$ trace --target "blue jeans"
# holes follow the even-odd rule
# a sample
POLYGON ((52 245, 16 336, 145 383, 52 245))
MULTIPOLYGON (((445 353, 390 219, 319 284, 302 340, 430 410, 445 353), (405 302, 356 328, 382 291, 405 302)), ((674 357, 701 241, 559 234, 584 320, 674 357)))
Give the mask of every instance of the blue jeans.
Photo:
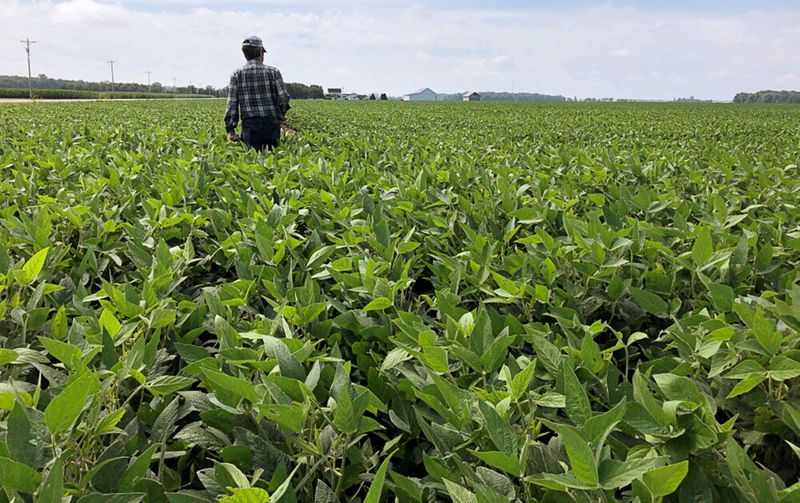
POLYGON ((258 151, 262 151, 266 147, 273 148, 279 146, 280 142, 280 134, 281 130, 279 121, 275 119, 254 118, 252 119, 246 119, 242 121, 242 133, 241 138, 244 143, 258 151))

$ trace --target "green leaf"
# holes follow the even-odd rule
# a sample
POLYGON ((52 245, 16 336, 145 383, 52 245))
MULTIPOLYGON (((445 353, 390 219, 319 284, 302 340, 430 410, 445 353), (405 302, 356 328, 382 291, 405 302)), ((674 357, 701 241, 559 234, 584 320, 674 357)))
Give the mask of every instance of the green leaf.
POLYGON ((335 426, 343 433, 355 433, 357 427, 358 421, 351 397, 346 386, 340 388, 333 420, 335 426))
POLYGON ((180 376, 169 375, 165 376, 161 376, 149 382, 145 386, 146 389, 155 395, 163 396, 186 388, 195 383, 195 380, 191 378, 180 376))
POLYGON ((744 379, 753 375, 766 375, 767 371, 758 361, 752 359, 748 359, 742 361, 727 373, 724 377, 731 379, 744 379))
POLYGON ((151 313, 150 320, 150 328, 155 330, 156 329, 164 328, 174 324, 177 314, 175 309, 158 308, 151 313))
MULTIPOLYGON (((283 481, 280 486, 278 486, 270 497, 274 502, 280 502, 285 494, 289 491, 287 498, 290 498, 290 501, 296 501, 296 497, 294 495, 293 489, 291 489, 291 483, 294 476, 299 469, 303 465, 297 464, 290 474, 283 481)), ((273 482, 275 482, 275 478, 273 478, 273 482)), ((278 473, 276 471, 276 476, 278 473)))
POLYGON ((570 463, 575 476, 580 480, 596 486, 599 482, 598 473, 598 469, 595 463, 595 458, 590 445, 587 441, 583 439, 577 429, 570 427, 564 427, 559 431, 559 435, 562 436, 570 463))
POLYGON ((139 493, 133 492, 131 493, 125 493, 103 494, 98 493, 90 494, 79 499, 77 503, 140 503, 147 495, 144 493, 139 493))
POLYGON ((522 475, 522 467, 517 457, 502 452, 496 451, 481 452, 470 450, 469 452, 488 465, 503 471, 507 473, 518 477, 522 475))
POLYGON ((235 488, 231 490, 233 495, 224 496, 219 499, 219 503, 268 503, 269 499, 269 494, 264 489, 258 488, 235 488))
POLYGON ((676 491, 687 474, 689 465, 688 460, 678 463, 661 467, 644 474, 643 481, 653 495, 657 497, 661 497, 669 495, 676 491))
POLYGON ((379 503, 385 480, 386 474, 390 460, 396 451, 394 451, 388 455, 381 464, 372 481, 369 489, 364 501, 364 503, 379 503))
POLYGON ((786 356, 776 356, 770 363, 770 368, 768 373, 768 377, 777 381, 783 381, 795 378, 800 376, 800 362, 786 356))
POLYGON ((533 379, 536 367, 537 360, 534 359, 531 363, 515 375, 510 383, 510 387, 512 400, 516 401, 523 397, 523 396, 527 391, 533 379))
POLYGON ((272 404, 259 404, 258 407, 262 415, 273 421, 282 427, 292 432, 299 433, 303 431, 307 418, 305 411, 301 407, 296 405, 272 404))
POLYGON ((51 320, 50 329, 55 338, 60 339, 66 339, 68 332, 68 323, 65 306, 61 306, 51 320))
POLYGON ((34 442, 33 427, 26 409, 20 402, 16 402, 11 412, 7 417, 7 431, 6 440, 9 454, 14 459, 35 466, 36 455, 38 449, 34 442))
POLYGON ((34 281, 41 272, 45 264, 49 249, 50 248, 43 248, 29 259, 23 266, 21 270, 16 276, 19 283, 23 286, 28 286, 34 281))
POLYGON ((33 494, 41 483, 41 475, 39 472, 25 464, 4 457, 0 457, 0 486, 4 487, 11 490, 29 494, 33 494))
POLYGON ((393 304, 391 300, 385 297, 380 297, 375 299, 370 302, 365 306, 363 310, 364 312, 381 311, 386 309, 392 306, 393 304))
POLYGON ((339 500, 336 496, 335 492, 321 479, 317 479, 315 488, 314 503, 339 503, 339 500))
POLYGON ((761 383, 768 378, 766 375, 750 375, 735 386, 727 396, 729 399, 746 393, 750 391, 761 383))
POLYGON ((51 433, 56 435, 70 427, 78 417, 83 409, 86 398, 100 389, 100 384, 93 373, 85 373, 64 389, 49 403, 44 412, 45 421, 51 433))
POLYGON ((771 355, 775 355, 780 349, 782 341, 782 334, 776 330, 774 322, 765 316, 763 310, 759 308, 756 312, 751 324, 751 328, 760 345, 771 355))
POLYGON ((713 255, 713 243, 711 233, 709 229, 705 227, 699 228, 695 242, 692 249, 692 258, 696 268, 706 264, 713 255))
POLYGON ((37 499, 37 503, 61 503, 63 494, 63 488, 64 468, 61 458, 57 458, 50 470, 47 477, 39 491, 37 499))
POLYGON ((483 401, 478 402, 481 413, 485 419, 487 430, 492 441, 498 449, 510 455, 516 455, 517 451, 517 437, 512 431, 508 422, 499 415, 495 409, 490 403, 483 401))
POLYGON ((492 271, 492 275, 499 287, 507 292, 513 296, 517 296, 519 289, 513 281, 498 273, 492 271))
POLYGON ((591 405, 585 388, 569 364, 565 361, 562 367, 561 375, 563 380, 563 387, 566 400, 566 412, 568 417, 577 425, 582 427, 592 415, 591 405))
POLYGON ((229 393, 237 397, 237 400, 245 399, 253 403, 259 402, 259 398, 252 383, 241 378, 231 376, 215 370, 204 367, 201 371, 205 375, 207 383, 212 389, 229 393))
POLYGON ((106 330, 112 338, 116 336, 120 331, 121 325, 119 321, 111 310, 106 308, 105 307, 99 318, 100 326, 106 330))
POLYGON ((47 352, 65 365, 67 369, 76 370, 85 367, 82 361, 83 354, 80 348, 74 345, 45 337, 39 337, 40 342, 47 352))
POLYGON ((240 469, 234 465, 229 463, 217 463, 214 467, 214 474, 217 481, 222 487, 241 488, 247 488, 251 486, 246 476, 242 473, 240 469))
POLYGON ((571 488, 581 490, 591 490, 596 489, 595 485, 584 482, 575 477, 573 473, 562 473, 564 474, 545 473, 527 477, 525 480, 546 488, 562 492, 567 488, 571 488))
POLYGON ((452 499, 453 503, 477 503, 478 501, 476 495, 462 486, 447 479, 443 479, 445 486, 448 493, 452 499))
POLYGON ((280 368, 281 375, 301 381, 305 381, 306 375, 304 368, 292 354, 287 345, 281 340, 275 337, 269 336, 263 336, 262 339, 268 356, 277 360, 280 368))
POLYGON ((599 485, 598 469, 593 451, 589 442, 583 437, 578 429, 569 425, 554 423, 547 420, 542 420, 543 423, 558 433, 562 440, 574 474, 578 480, 594 487, 599 485))
POLYGON ((153 456, 162 444, 158 443, 150 446, 141 454, 137 458, 127 469, 124 474, 122 474, 119 486, 121 490, 130 490, 137 479, 144 476, 150 466, 153 456))
POLYGON ((6 365, 15 362, 19 355, 16 351, 8 349, 0 348, 0 365, 6 365))
POLYGON ((772 244, 769 242, 765 242, 759 249, 756 258, 755 263, 755 267, 757 271, 765 271, 771 266, 774 255, 774 250, 772 244))
POLYGON ((649 313, 659 317, 667 317, 669 314, 669 306, 661 297, 649 291, 631 287, 630 290, 634 302, 642 309, 649 313))
POLYGON ((306 270, 312 270, 318 267, 325 261, 335 252, 336 248, 335 246, 323 246, 316 250, 310 255, 306 265, 306 270))
POLYGON ((733 308, 733 304, 736 296, 734 291, 730 286, 713 283, 708 286, 711 299, 716 309, 723 311, 731 311, 733 308))
POLYGON ((406 254, 412 252, 418 248, 422 244, 417 242, 402 242, 397 245, 397 253, 400 255, 406 254))
POLYGON ((623 400, 610 410, 602 414, 594 416, 587 420, 583 427, 584 436, 592 442, 599 445, 611 432, 623 418, 625 414, 627 403, 623 400))
POLYGON ((606 459, 602 461, 599 467, 599 475, 602 487, 607 490, 621 489, 627 486, 632 482, 654 468, 658 462, 658 458, 651 458, 647 459, 635 459, 622 462, 610 459, 606 459))
POLYGON ((125 408, 120 408, 109 413, 100 420, 96 426, 94 431, 96 435, 102 435, 107 433, 111 431, 119 422, 125 414, 125 408))
POLYGON ((515 338, 507 335, 503 335, 494 339, 482 355, 480 355, 480 360, 485 372, 492 372, 501 366, 508 353, 508 348, 515 340, 515 338))

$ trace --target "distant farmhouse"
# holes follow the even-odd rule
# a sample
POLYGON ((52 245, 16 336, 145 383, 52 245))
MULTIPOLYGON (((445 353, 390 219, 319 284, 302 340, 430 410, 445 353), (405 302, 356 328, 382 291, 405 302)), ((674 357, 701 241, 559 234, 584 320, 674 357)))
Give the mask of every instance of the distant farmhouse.
POLYGON ((355 93, 344 93, 346 94, 341 94, 338 99, 350 101, 355 101, 359 100, 359 95, 355 93))
POLYGON ((406 95, 402 97, 403 101, 436 101, 437 97, 437 94, 429 88, 425 88, 417 91, 413 93, 406 95))
POLYGON ((472 101, 480 101, 481 99, 481 95, 477 92, 468 92, 463 95, 463 101, 467 102, 472 101))
POLYGON ((340 88, 328 88, 327 91, 326 96, 331 99, 340 99, 342 95, 342 89, 340 88))

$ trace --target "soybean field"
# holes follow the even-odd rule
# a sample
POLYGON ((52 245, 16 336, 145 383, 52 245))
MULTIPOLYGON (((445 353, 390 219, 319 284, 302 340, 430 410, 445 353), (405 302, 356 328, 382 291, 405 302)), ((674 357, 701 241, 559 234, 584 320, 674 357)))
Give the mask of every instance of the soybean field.
POLYGON ((222 100, 112 103, 0 104, 0 502, 425 502, 800 501, 800 107, 678 104, 294 102, 282 146, 261 155, 225 140, 222 100))

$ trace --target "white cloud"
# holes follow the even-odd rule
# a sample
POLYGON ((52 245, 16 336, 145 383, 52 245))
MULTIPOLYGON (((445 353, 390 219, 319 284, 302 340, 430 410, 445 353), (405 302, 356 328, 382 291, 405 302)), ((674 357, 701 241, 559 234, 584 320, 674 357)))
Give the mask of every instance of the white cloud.
POLYGON ((440 92, 473 90, 522 90, 583 96, 666 98, 690 95, 728 100, 738 91, 773 87, 800 88, 800 82, 788 69, 800 67, 800 10, 721 15, 686 12, 642 10, 609 4, 569 11, 525 9, 508 10, 463 8, 454 2, 434 8, 388 0, 373 2, 307 0, 295 1, 282 0, 230 3, 189 0, 107 2, 99 0, 41 1, 0 0, 0 31, 15 39, 0 38, 0 74, 24 74, 24 53, 15 38, 29 36, 43 43, 33 48, 33 71, 59 77, 105 80, 110 72, 105 60, 118 59, 118 80, 146 82, 146 70, 153 70, 153 79, 170 84, 174 75, 181 83, 224 85, 231 70, 242 63, 238 45, 248 34, 260 34, 267 44, 270 62, 282 69, 285 79, 357 91, 383 90, 398 95, 426 85, 440 92))

